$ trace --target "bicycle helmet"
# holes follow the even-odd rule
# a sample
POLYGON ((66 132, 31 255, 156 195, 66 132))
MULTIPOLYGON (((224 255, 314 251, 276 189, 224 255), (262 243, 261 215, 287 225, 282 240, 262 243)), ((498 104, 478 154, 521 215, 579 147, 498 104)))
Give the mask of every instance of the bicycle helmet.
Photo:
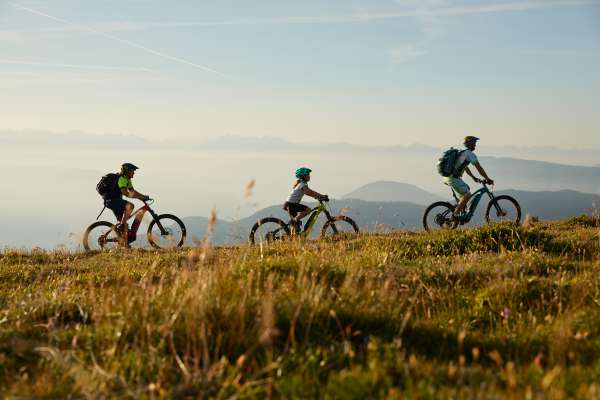
POLYGON ((466 136, 464 139, 464 143, 476 142, 480 140, 480 138, 473 136, 466 136))
POLYGON ((122 171, 134 171, 140 168, 131 163, 123 163, 121 167, 122 171))
POLYGON ((299 167, 295 172, 295 174, 296 178, 300 178, 309 175, 312 171, 312 170, 306 167, 299 167))

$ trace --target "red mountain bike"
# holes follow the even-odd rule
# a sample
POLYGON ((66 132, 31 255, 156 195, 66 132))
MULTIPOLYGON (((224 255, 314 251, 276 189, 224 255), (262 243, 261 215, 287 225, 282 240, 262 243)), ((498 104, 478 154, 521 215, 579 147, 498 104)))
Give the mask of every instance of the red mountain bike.
MULTIPOLYGON (((163 249, 180 247, 184 244, 186 236, 186 229, 184 224, 177 216, 169 214, 163 214, 159 215, 154 212, 150 206, 155 200, 149 199, 148 201, 144 201, 144 205, 132 213, 130 219, 141 212, 148 212, 152 219, 148 227, 147 234, 148 243, 153 247, 163 249)), ((86 251, 98 250, 114 248, 118 247, 122 240, 121 235, 116 229, 116 225, 106 221, 97 221, 92 224, 86 229, 83 239, 83 245, 86 251)), ((133 243, 137 238, 137 232, 141 222, 135 219, 128 233, 127 243, 133 243)))

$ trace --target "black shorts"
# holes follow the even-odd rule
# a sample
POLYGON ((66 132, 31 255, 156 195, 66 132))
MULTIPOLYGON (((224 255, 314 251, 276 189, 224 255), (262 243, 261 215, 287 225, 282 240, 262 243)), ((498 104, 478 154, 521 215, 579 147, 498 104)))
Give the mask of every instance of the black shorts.
POLYGON ((296 217, 299 213, 309 210, 309 207, 299 203, 294 203, 286 202, 283 207, 283 209, 287 211, 292 217, 296 217))
POLYGON ((125 211, 126 206, 128 202, 121 198, 117 198, 113 199, 108 199, 104 201, 105 206, 111 210, 114 214, 118 221, 120 221, 125 211))

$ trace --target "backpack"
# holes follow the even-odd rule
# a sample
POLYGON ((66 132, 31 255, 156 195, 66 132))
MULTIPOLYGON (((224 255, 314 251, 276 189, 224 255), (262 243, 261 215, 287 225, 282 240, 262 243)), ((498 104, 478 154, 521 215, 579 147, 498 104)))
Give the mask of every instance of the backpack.
POLYGON ((103 199, 107 200, 121 197, 121 192, 118 186, 118 180, 120 175, 116 173, 110 173, 103 176, 98 183, 96 187, 97 191, 103 199))
POLYGON ((456 163, 460 155, 463 151, 451 147, 451 148, 445 151, 444 152, 438 162, 437 167, 438 173, 444 177, 455 176, 468 162, 466 162, 458 168, 455 168, 456 163))

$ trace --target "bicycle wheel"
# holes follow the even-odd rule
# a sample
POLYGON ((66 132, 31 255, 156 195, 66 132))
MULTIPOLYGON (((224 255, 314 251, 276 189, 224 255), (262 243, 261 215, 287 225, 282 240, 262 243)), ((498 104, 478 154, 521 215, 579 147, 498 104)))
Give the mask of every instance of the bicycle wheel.
POLYGON ((518 225, 520 224, 521 216, 521 208, 517 201, 511 197, 506 195, 502 195, 494 198, 487 206, 485 217, 487 223, 508 222, 518 225))
POLYGON ((93 251, 105 249, 111 249, 118 248, 119 244, 119 240, 117 232, 115 230, 115 225, 105 221, 99 221, 90 225, 86 230, 83 237, 83 245, 86 251, 93 251))
POLYGON ((288 225, 283 221, 277 218, 272 217, 268 217, 259 220, 252 228, 249 237, 250 244, 270 243, 284 240, 290 236, 290 231, 288 225))
POLYGON ((458 221, 452 218, 452 213, 454 209, 453 205, 447 202, 435 202, 428 207, 425 212, 423 218, 423 226, 426 231, 431 231, 447 229, 454 229, 458 226, 458 221))
POLYGON ((149 224, 147 235, 148 241, 152 247, 159 249, 170 249, 183 246, 186 236, 186 228, 182 221, 176 216, 169 214, 161 214, 149 224), (163 233, 156 222, 159 221, 164 229, 163 233))
POLYGON ((328 220, 324 225, 321 231, 321 238, 324 238, 328 236, 337 239, 346 238, 350 238, 354 236, 359 233, 359 229, 355 221, 349 217, 341 215, 342 216, 335 216, 332 220, 328 220))

